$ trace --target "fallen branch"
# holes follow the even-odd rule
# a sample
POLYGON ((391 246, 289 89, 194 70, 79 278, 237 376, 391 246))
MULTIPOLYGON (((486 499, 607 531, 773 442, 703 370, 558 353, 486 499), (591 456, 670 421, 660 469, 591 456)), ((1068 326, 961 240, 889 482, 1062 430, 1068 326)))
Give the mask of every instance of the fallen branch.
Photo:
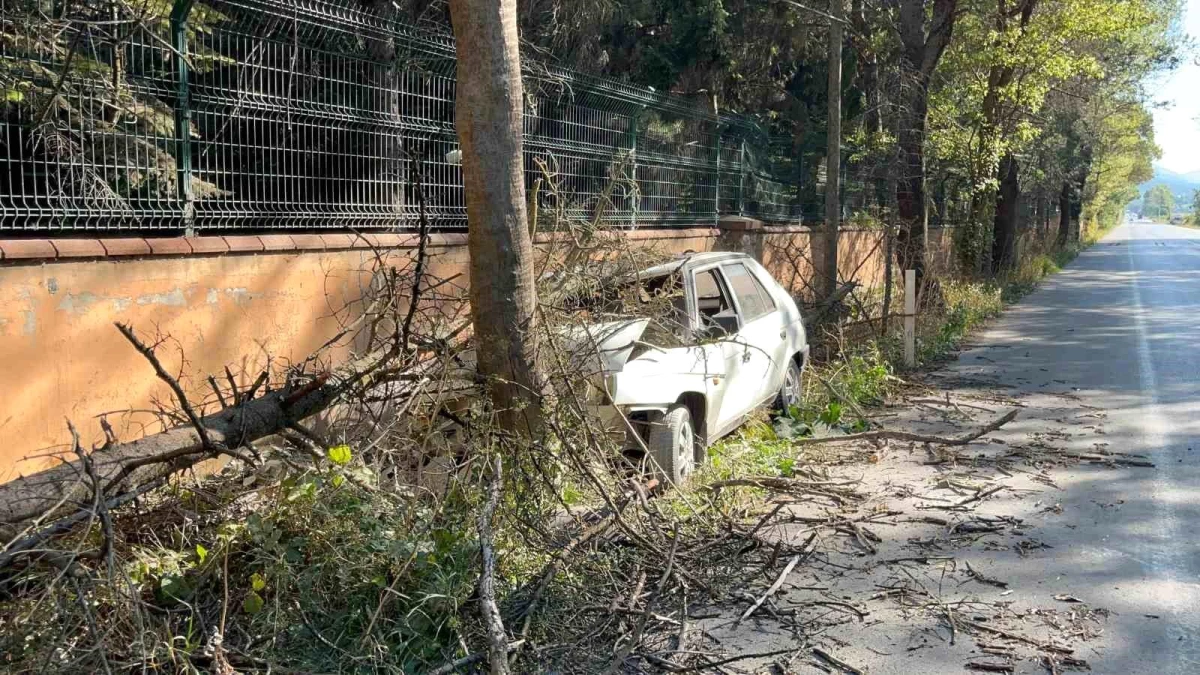
MULTIPOLYGON (((237 405, 197 419, 198 424, 186 424, 124 443, 114 444, 93 455, 95 469, 108 494, 133 491, 144 485, 167 477, 194 464, 209 455, 212 447, 228 449, 242 447, 287 428, 291 422, 305 419, 328 408, 351 386, 369 386, 375 383, 374 374, 394 357, 391 353, 375 353, 351 362, 329 375, 317 386, 301 388, 303 392, 271 391, 251 400, 248 391, 237 405), (201 438, 196 427, 203 429, 208 442, 201 438)), ((41 517, 70 516, 63 512, 90 501, 91 484, 77 458, 29 476, 23 476, 0 486, 0 523, 15 524, 41 517)))
POLYGON ((964 618, 960 618, 961 622, 974 629, 993 634, 1007 639, 1025 643, 1041 650, 1051 652, 1070 655, 1075 651, 1071 648, 1042 642, 1022 635, 997 628, 975 621, 964 618))
POLYGON ((805 445, 834 442, 851 442, 869 440, 891 440, 937 444, 951 446, 959 446, 966 445, 983 436, 995 431, 1012 420, 1017 416, 1019 409, 1014 409, 1001 418, 969 434, 956 438, 933 436, 893 430, 879 430, 846 435, 795 439, 790 442, 794 445, 805 445))
POLYGON ((981 501, 994 494, 1008 488, 1008 485, 1000 485, 989 489, 980 491, 972 496, 954 504, 948 505, 932 505, 928 507, 933 509, 952 510, 957 510, 975 502, 981 501))
MULTIPOLYGON (((487 652, 477 652, 445 664, 435 669, 426 672, 426 675, 446 675, 467 668, 483 661, 488 657, 487 652)), ((524 642, 522 639, 508 644, 508 650, 513 651, 520 647, 524 642)))
POLYGON ((984 672, 1011 673, 1015 672, 1014 666, 1010 663, 980 662, 969 662, 964 665, 968 670, 984 672))
POLYGON ((1111 464, 1121 466, 1145 468, 1155 468, 1155 463, 1146 459, 1126 457, 1111 455, 1101 455, 1086 453, 1073 453, 1066 455, 1070 458, 1098 463, 1111 464))
POLYGON ((508 675, 508 641, 503 622, 496 602, 494 577, 495 561, 491 520, 499 502, 502 477, 502 460, 500 454, 495 454, 493 464, 493 474, 486 503, 477 520, 482 560, 480 577, 478 586, 480 609, 486 629, 489 645, 488 658, 492 675, 508 675))
MULTIPOLYGON (((645 627, 651 615, 654 602, 660 597, 671 574, 674 567, 676 553, 680 539, 678 521, 674 528, 671 547, 667 559, 666 565, 655 590, 647 599, 645 607, 627 644, 620 649, 605 672, 609 674, 617 672, 635 647, 640 644, 645 627)), ((631 604, 636 601, 636 593, 631 599, 631 604)))
POLYGON ((851 665, 820 648, 814 647, 812 651, 815 656, 835 667, 840 669, 844 672, 853 675, 865 675, 865 671, 851 665))
POLYGON ((973 569, 968 561, 965 564, 968 574, 977 582, 993 586, 1004 589, 1008 587, 1008 583, 992 577, 989 577, 973 569))
POLYGON ((717 660, 709 661, 705 661, 697 665, 685 667, 678 667, 670 670, 678 673, 702 671, 714 669, 718 667, 739 661, 760 658, 768 658, 785 654, 792 654, 799 650, 795 647, 755 653, 745 653, 717 660))
POLYGON ((809 556, 815 548, 814 542, 817 533, 813 532, 803 546, 804 551, 794 556, 767 591, 761 596, 734 622, 735 627, 754 613, 765 601, 777 592, 793 569, 803 560, 809 556))
MULTIPOLYGON (((67 532, 77 524, 96 515, 91 507, 74 513, 37 532, 12 543, 0 556, 0 571, 10 565, 15 558, 30 551, 48 539, 67 532)), ((143 494, 164 485, 166 481, 166 477, 140 485, 137 489, 109 498, 101 504, 104 509, 110 511, 132 501, 143 494)))
POLYGON ((854 482, 806 481, 787 478, 766 476, 753 476, 750 477, 717 481, 707 484, 705 489, 715 492, 728 487, 753 487, 789 493, 810 493, 828 498, 839 504, 843 504, 847 501, 861 501, 864 497, 858 492, 848 488, 854 482))

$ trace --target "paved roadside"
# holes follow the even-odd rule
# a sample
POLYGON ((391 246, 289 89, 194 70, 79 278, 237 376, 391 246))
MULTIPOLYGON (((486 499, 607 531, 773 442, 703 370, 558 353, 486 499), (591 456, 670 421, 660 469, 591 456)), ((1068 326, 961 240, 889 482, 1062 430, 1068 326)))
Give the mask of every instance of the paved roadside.
POLYGON ((795 495, 771 497, 787 506, 762 535, 784 543, 784 555, 802 555, 813 531, 819 544, 764 605, 745 621, 734 620, 777 578, 780 566, 749 578, 742 603, 699 623, 707 649, 746 654, 795 648, 789 653, 729 664, 728 672, 839 672, 840 666, 814 653, 814 647, 850 666, 874 673, 962 673, 974 667, 1021 673, 1067 672, 1088 667, 1095 673, 1200 673, 1200 537, 1200 431, 1200 242, 1200 231, 1136 223, 1121 227, 1009 311, 945 368, 930 374, 883 421, 886 427, 946 436, 960 435, 1019 407, 1018 418, 995 433, 959 448, 902 441, 837 445, 829 478, 857 481, 857 499, 832 501, 795 495))

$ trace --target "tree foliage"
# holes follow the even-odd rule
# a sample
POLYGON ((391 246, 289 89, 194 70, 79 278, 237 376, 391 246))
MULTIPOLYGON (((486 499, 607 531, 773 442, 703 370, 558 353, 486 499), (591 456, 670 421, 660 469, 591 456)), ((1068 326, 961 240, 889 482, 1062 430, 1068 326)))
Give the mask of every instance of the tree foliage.
POLYGON ((1144 198, 1143 216, 1155 219, 1169 219, 1174 211, 1176 204, 1174 196, 1166 185, 1155 185, 1147 191, 1144 198))

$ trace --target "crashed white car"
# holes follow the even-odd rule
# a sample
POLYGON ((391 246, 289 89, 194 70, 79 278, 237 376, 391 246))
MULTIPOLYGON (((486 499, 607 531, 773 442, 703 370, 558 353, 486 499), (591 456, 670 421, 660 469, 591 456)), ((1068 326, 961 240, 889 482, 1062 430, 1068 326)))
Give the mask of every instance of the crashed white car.
POLYGON ((631 318, 593 323, 578 330, 576 338, 586 338, 598 366, 598 383, 603 395, 593 409, 612 431, 622 433, 628 449, 645 448, 661 476, 672 483, 682 482, 705 457, 706 446, 740 426, 757 408, 770 403, 783 411, 801 402, 803 370, 809 351, 800 312, 790 294, 754 259, 742 253, 701 253, 648 269, 637 275, 638 291, 649 308, 651 298, 664 300, 653 314, 673 313, 673 339, 656 340, 654 326, 662 324, 661 317, 631 318))

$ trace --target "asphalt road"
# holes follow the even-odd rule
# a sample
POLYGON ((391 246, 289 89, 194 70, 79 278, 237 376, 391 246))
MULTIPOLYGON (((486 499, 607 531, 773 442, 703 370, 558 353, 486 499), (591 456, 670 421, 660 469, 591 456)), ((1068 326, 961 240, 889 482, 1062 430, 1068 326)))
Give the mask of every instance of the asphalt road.
MULTIPOLYGON (((1046 522, 1038 536, 1055 547, 1028 561, 1023 583, 1048 585, 1083 598, 1089 605, 1113 610, 1102 640, 1085 654, 1097 673, 1200 673, 1200 230, 1138 222, 1121 226, 1008 312, 948 369, 953 376, 970 377, 1027 398, 1036 420, 1039 393, 1065 395, 1105 421, 1092 432, 1075 434, 1060 444, 1077 451, 1094 451, 1098 442, 1111 451, 1146 454, 1157 464, 1154 469, 1074 470, 1057 480, 1064 491, 1047 498, 1061 500, 1063 517, 1046 522)), ((1030 421, 1024 431, 1036 432, 1036 421, 1030 421)))

